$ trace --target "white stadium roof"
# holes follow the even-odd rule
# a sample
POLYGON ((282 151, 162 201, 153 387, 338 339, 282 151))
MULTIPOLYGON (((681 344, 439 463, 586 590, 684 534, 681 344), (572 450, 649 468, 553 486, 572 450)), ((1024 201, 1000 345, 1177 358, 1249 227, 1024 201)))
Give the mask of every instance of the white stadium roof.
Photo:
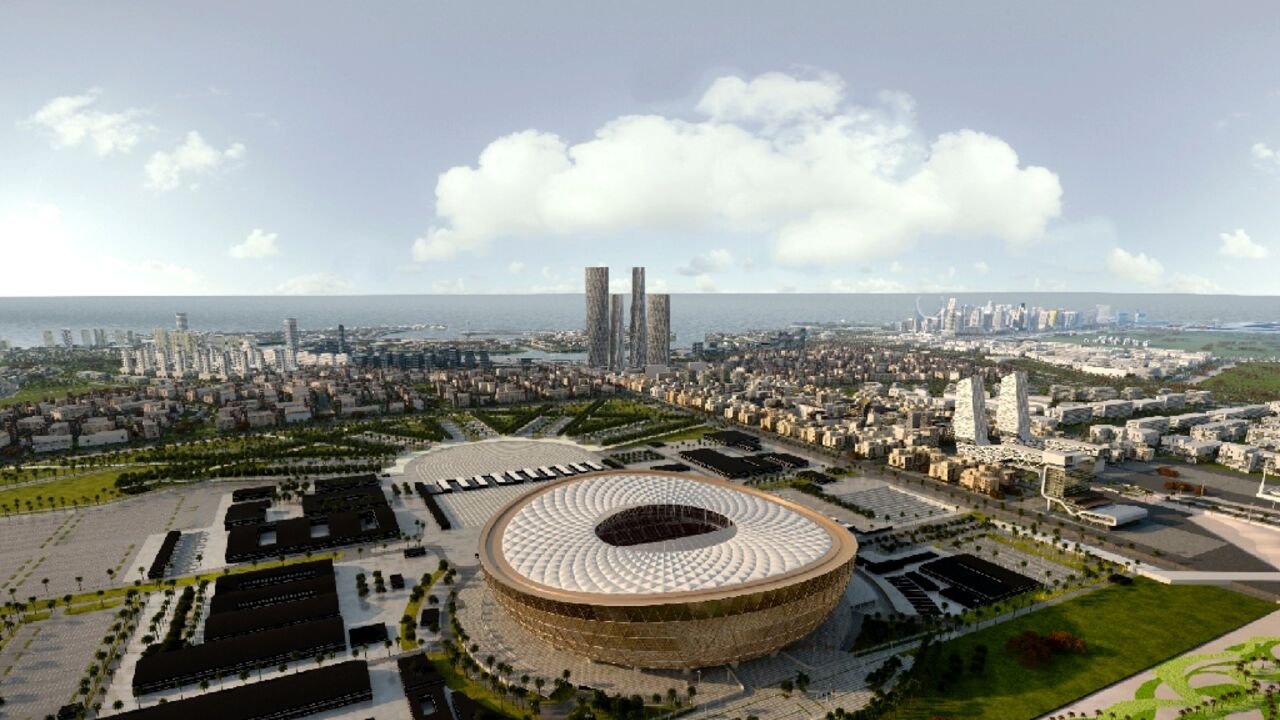
POLYGON ((534 583, 567 592, 611 594, 641 594, 719 589, 791 573, 821 560, 834 545, 828 529, 781 503, 725 485, 676 476, 637 474, 595 476, 562 483, 535 495, 513 514, 501 537, 501 553, 514 572, 534 583), (655 505, 679 505, 711 511, 727 518, 733 527, 673 540, 625 546, 612 545, 596 535, 596 527, 607 518, 627 509, 655 505))

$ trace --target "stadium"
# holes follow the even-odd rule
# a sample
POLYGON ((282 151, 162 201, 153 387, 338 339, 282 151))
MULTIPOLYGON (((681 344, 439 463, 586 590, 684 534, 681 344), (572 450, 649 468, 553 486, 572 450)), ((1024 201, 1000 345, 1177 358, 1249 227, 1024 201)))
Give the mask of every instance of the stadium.
POLYGON ((499 604, 525 629, 560 648, 599 661, 636 668, 687 669, 731 663, 768 654, 805 636, 825 620, 844 594, 854 567, 856 541, 846 529, 812 510, 765 493, 722 480, 653 471, 619 471, 562 479, 512 502, 489 520, 480 538, 480 557, 487 582, 499 604))

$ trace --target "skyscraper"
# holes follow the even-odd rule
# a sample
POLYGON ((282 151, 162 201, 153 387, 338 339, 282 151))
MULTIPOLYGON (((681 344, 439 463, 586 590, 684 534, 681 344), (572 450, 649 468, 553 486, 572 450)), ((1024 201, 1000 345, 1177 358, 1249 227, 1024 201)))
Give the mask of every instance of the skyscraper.
POLYGON ((291 370, 296 368, 296 358, 299 348, 299 336, 296 318, 285 318, 283 336, 285 351, 285 369, 291 370))
POLYGON ((642 368, 646 363, 647 344, 646 337, 647 329, 645 287, 645 267, 632 267, 631 305, 629 336, 628 341, 630 352, 628 364, 632 368, 642 368))
POLYGON ((186 331, 189 329, 188 324, 188 317, 186 312, 178 312, 175 316, 175 326, 177 331, 186 331))
POLYGON ((337 350, 339 353, 343 353, 347 352, 346 341, 345 328, 343 324, 339 324, 337 329, 338 331, 338 346, 337 350))
POLYGON ((587 360, 589 367, 605 368, 609 360, 609 280, 607 267, 586 267, 585 272, 586 316, 585 328, 587 343, 587 360))
POLYGON ((667 365, 670 361, 670 315, 669 294, 649 294, 647 298, 647 323, 646 364, 667 365))
POLYGON ((985 406, 985 390, 982 376, 975 375, 960 381, 957 385, 953 421, 953 432, 957 442, 969 442, 979 445, 989 445, 985 406))
POLYGON ((609 361, 608 366, 610 370, 619 371, 625 368, 627 361, 623 318, 624 314, 625 294, 611 294, 610 303, 609 361))
POLYGON ((996 423, 997 431, 1000 436, 1017 442, 1026 442, 1030 437, 1028 388, 1026 371, 1016 371, 1002 379, 999 392, 999 402, 997 410, 996 423))

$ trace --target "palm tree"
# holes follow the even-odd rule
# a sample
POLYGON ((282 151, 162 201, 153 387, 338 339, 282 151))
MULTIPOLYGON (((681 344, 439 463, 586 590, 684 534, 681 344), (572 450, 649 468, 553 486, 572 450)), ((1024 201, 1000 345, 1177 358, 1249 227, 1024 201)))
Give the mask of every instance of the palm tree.
POLYGON ((82 591, 82 586, 83 576, 77 576, 74 578, 77 584, 78 591, 82 591))

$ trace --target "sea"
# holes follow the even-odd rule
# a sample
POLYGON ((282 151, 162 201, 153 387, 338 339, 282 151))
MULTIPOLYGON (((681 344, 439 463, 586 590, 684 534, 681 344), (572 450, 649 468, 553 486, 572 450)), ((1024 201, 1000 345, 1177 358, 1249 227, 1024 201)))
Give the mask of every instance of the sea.
MULTIPOLYGON (((146 334, 158 327, 173 328, 175 312, 186 312, 191 330, 237 332, 280 330, 284 318, 294 317, 302 330, 415 325, 440 326, 444 329, 416 331, 416 337, 448 339, 465 335, 513 336, 532 331, 582 329, 585 303, 583 294, 543 294, 535 295, 219 296, 149 297, 0 297, 0 338, 19 348, 43 345, 43 331, 70 328, 78 343, 81 329, 131 330, 146 334)), ((874 326, 915 316, 916 311, 932 315, 953 296, 961 304, 1017 304, 1087 311, 1104 304, 1114 313, 1144 314, 1147 322, 1186 325, 1211 325, 1231 328, 1280 323, 1280 296, 1156 294, 1028 293, 900 294, 672 294, 671 321, 676 347, 686 347, 710 333, 738 333, 756 330, 777 330, 800 324, 836 324, 874 326)))

